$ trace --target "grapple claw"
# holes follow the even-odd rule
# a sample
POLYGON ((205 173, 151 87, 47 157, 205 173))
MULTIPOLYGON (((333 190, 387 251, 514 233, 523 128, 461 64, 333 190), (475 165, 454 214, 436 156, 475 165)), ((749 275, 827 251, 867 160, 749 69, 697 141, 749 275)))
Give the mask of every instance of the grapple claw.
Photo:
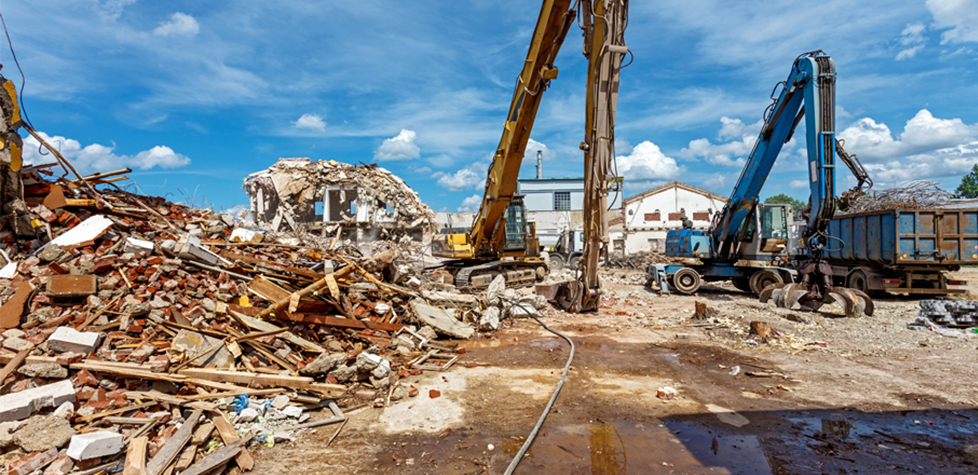
POLYGON ((866 294, 856 289, 841 287, 833 287, 829 289, 828 295, 837 303, 844 308, 846 316, 852 318, 856 318, 865 315, 871 316, 874 310, 874 305, 870 297, 866 294))
POLYGON ((780 296, 780 289, 786 284, 772 284, 767 286, 763 289, 759 295, 759 301, 762 303, 766 303, 773 298, 777 299, 774 295, 780 296))

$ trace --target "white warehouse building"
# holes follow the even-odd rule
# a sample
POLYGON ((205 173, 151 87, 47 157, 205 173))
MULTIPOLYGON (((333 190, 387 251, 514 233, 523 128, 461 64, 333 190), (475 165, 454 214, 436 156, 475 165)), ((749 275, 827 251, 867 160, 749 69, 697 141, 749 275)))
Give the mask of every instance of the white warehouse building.
POLYGON ((727 201, 727 197, 680 182, 674 181, 623 200, 621 217, 623 228, 621 240, 615 243, 623 245, 625 254, 653 251, 664 252, 666 235, 669 230, 683 228, 681 219, 684 214, 692 221, 694 229, 707 230, 715 214, 720 211, 727 201))

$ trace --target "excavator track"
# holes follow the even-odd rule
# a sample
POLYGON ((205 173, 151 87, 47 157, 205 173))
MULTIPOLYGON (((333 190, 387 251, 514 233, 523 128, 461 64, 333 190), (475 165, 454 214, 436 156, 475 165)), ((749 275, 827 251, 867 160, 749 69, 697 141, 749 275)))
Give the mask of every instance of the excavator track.
POLYGON ((495 276, 500 274, 504 276, 507 287, 521 287, 531 285, 544 279, 546 275, 546 265, 544 261, 493 261, 478 265, 459 268, 455 274, 455 284, 458 289, 464 291, 476 291, 486 288, 495 276))

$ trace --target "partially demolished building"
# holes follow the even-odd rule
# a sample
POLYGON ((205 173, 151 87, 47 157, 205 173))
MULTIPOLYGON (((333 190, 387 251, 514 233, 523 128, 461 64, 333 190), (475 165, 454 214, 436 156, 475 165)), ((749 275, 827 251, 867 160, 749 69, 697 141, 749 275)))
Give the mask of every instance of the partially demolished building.
POLYGON ((273 231, 286 230, 320 231, 324 235, 339 235, 344 238, 359 241, 394 235, 408 235, 420 240, 433 227, 434 213, 403 180, 387 170, 375 165, 356 166, 332 161, 313 161, 308 158, 282 158, 268 169, 245 177, 243 188, 249 193, 251 209, 256 223, 270 227, 273 231))

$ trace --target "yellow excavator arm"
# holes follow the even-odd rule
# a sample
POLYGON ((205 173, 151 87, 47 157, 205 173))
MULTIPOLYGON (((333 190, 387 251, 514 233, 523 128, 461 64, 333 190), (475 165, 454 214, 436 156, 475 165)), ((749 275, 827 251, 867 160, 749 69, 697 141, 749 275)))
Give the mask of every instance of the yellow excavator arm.
POLYGON ((574 19, 574 11, 569 9, 570 0, 546 0, 543 4, 523 68, 516 82, 512 100, 502 136, 488 173, 484 195, 479 211, 474 218, 469 236, 474 255, 490 257, 500 256, 504 247, 505 233, 503 216, 516 191, 517 179, 522 161, 542 95, 551 80, 557 77, 558 70, 553 64, 565 36, 574 19))

